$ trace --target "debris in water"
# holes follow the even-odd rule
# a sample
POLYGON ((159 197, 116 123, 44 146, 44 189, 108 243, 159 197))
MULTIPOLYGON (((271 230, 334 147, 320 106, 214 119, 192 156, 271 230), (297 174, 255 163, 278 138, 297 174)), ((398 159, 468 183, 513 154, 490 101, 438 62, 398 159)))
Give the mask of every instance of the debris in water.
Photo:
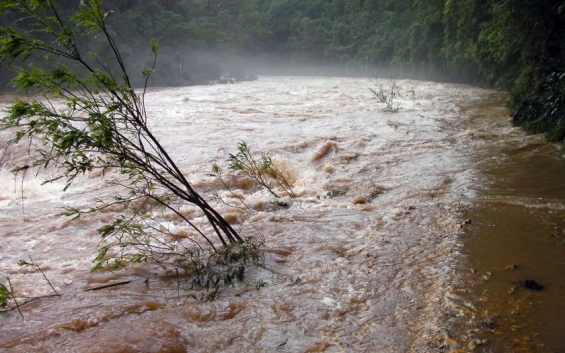
POLYGON ((521 283, 519 284, 527 289, 538 291, 542 290, 544 287, 534 280, 527 279, 525 281, 519 282, 521 283))

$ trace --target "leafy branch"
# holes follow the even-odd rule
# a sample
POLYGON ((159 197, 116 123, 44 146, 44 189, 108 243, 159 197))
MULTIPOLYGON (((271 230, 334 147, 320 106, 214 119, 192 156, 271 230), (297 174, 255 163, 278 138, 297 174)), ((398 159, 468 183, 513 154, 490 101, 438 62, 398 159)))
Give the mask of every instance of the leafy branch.
POLYGON ((139 92, 135 90, 124 60, 105 22, 110 13, 103 10, 102 0, 83 0, 72 17, 63 16, 55 1, 17 0, 1 0, 0 13, 11 12, 19 15, 24 23, 33 23, 30 30, 20 29, 7 24, 0 26, 0 62, 18 73, 12 82, 18 89, 34 95, 17 99, 0 120, 1 128, 15 131, 10 144, 27 141, 33 160, 33 167, 54 168, 56 175, 46 181, 65 180, 65 189, 70 187, 78 176, 97 170, 104 172, 114 171, 110 183, 123 188, 123 193, 111 200, 99 200, 96 206, 86 209, 67 209, 65 214, 74 218, 101 213, 110 205, 121 204, 127 212, 119 215, 110 223, 99 229, 103 243, 95 260, 97 268, 103 265, 119 266, 123 262, 137 262, 152 260, 162 263, 174 264, 174 257, 186 257, 192 251, 209 249, 213 252, 243 240, 227 221, 200 196, 148 126, 145 96, 149 79, 154 70, 158 54, 158 45, 151 44, 152 65, 141 73, 145 81, 139 92), (153 216, 149 210, 159 210, 158 215, 180 219, 192 234, 178 238, 165 224, 166 219, 153 216), (198 208, 210 227, 206 229, 199 227, 179 210, 185 202, 198 208), (110 57, 86 51, 85 36, 97 42, 110 57), (41 65, 24 63, 33 59, 37 62, 43 60, 41 65), (198 242, 198 238, 203 239, 207 245, 198 242))
MULTIPOLYGON (((53 295, 48 296, 36 297, 23 297, 23 303, 18 302, 18 299, 15 294, 14 289, 9 277, 7 277, 7 286, 0 282, 0 309, 5 309, 9 307, 9 302, 13 301, 15 307, 18 311, 23 320, 25 319, 21 310, 20 307, 36 299, 53 296, 53 295)), ((24 267, 30 266, 34 267, 39 270, 43 277, 55 294, 55 296, 60 296, 46 275, 38 264, 34 262, 30 255, 30 262, 23 260, 19 261, 18 265, 24 267)), ((10 310, 14 308, 13 306, 10 310)))
POLYGON ((5 284, 0 283, 0 308, 4 309, 7 307, 10 300, 13 300, 16 308, 23 320, 24 319, 25 319, 22 312, 21 311, 20 306, 14 294, 14 290, 11 282, 9 278, 9 277, 6 278, 8 285, 7 287, 5 284))
MULTIPOLYGON (((228 161, 229 163, 228 168, 250 178, 263 187, 276 198, 282 197, 276 192, 275 188, 279 188, 285 193, 292 197, 296 197, 291 185, 288 174, 286 176, 266 153, 262 153, 259 159, 254 156, 246 143, 242 141, 238 145, 238 152, 235 154, 230 154, 228 161)), ((221 177, 215 167, 215 176, 221 177)))

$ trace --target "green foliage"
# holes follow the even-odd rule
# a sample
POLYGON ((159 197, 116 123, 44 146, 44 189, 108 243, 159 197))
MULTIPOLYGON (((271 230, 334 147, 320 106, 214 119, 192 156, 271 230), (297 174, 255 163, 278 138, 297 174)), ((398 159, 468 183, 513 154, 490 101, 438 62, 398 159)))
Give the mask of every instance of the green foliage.
POLYGON ((0 309, 4 309, 8 308, 8 310, 14 309, 9 307, 9 302, 13 302, 15 307, 23 320, 24 318, 22 311, 21 313, 20 305, 14 293, 14 289, 11 282, 9 277, 6 277, 7 285, 0 283, 0 309))
MULTIPOLYGON (((296 197, 291 185, 289 175, 285 175, 281 170, 266 153, 262 153, 259 159, 254 156, 245 142, 238 143, 238 154, 229 154, 229 169, 237 172, 253 180, 264 188, 276 198, 280 198, 280 194, 276 193, 275 188, 279 188, 291 197, 296 197)), ((217 165, 215 169, 216 176, 220 176, 217 165)))
POLYGON ((563 141, 565 137, 565 76, 565 6, 551 1, 545 1, 540 4, 534 4, 524 1, 523 7, 518 10, 518 17, 525 21, 515 23, 515 27, 519 27, 522 31, 516 34, 517 40, 522 41, 531 40, 536 42, 529 45, 521 43, 524 47, 520 53, 520 74, 513 85, 511 105, 514 124, 522 126, 524 130, 530 133, 545 133, 549 141, 563 141))
POLYGON ((0 283, 0 309, 1 307, 3 309, 7 307, 8 303, 8 302, 11 298, 12 297, 11 292, 4 284, 0 283))
POLYGON ((191 289, 201 289, 212 290, 214 297, 221 286, 231 286, 244 281, 246 267, 250 265, 256 265, 262 263, 263 259, 261 249, 263 243, 256 238, 248 237, 243 242, 230 245, 214 253, 195 251, 183 259, 178 259, 177 267, 182 269, 186 281, 191 289))
POLYGON ((521 90, 514 94, 512 108, 516 110, 513 111, 513 121, 515 125, 523 127, 526 132, 533 133, 545 133, 549 141, 554 142, 565 140, 565 71, 550 73, 541 84, 539 82, 537 88, 533 77, 525 84, 520 82, 518 87, 533 87, 534 92, 521 90))
POLYGON ((102 241, 100 251, 95 261, 95 268, 107 266, 114 268, 147 260, 172 264, 176 256, 182 258, 196 249, 203 250, 206 246, 197 242, 200 237, 213 252, 220 245, 225 246, 242 241, 237 233, 194 189, 148 127, 144 99, 147 83, 155 67, 158 51, 156 43, 151 45, 153 59, 149 67, 140 74, 146 82, 141 94, 134 90, 126 64, 105 22, 109 12, 103 9, 101 0, 83 0, 74 14, 63 14, 54 2, 25 0, 0 1, 0 8, 15 10, 26 21, 31 23, 30 29, 15 29, 8 25, 0 26, 0 61, 17 72, 13 84, 21 90, 34 95, 18 99, 0 120, 1 128, 10 128, 14 133, 11 144, 24 142, 29 145, 34 167, 53 168, 55 176, 46 182, 62 179, 66 181, 65 189, 71 186, 77 177, 94 170, 115 170, 111 183, 122 188, 124 193, 108 200, 98 200, 97 205, 85 210, 69 208, 65 214, 74 218, 100 213, 109 207, 120 206, 126 211, 99 230, 102 241), (197 207, 213 229, 208 233, 200 229, 180 211, 180 206, 187 203, 197 207), (97 56, 85 51, 82 40, 93 37, 104 40, 108 55, 97 56), (180 236, 165 225, 172 218, 180 219, 192 233, 180 236), (38 64, 23 65, 28 60, 38 64))

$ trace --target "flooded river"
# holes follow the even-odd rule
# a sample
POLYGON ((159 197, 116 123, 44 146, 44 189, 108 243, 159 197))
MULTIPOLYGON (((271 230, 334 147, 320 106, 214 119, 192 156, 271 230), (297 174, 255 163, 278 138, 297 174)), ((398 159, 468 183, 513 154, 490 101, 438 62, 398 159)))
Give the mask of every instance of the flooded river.
MULTIPOLYGON (((260 235, 264 241, 265 263, 247 270, 244 283, 220 290, 214 302, 197 300, 187 285, 147 263, 110 272, 90 272, 100 238, 96 230, 121 211, 112 209, 96 218, 70 222, 58 214, 64 206, 87 207, 97 198, 120 192, 104 183, 100 175, 87 175, 64 193, 62 183, 40 185, 47 175, 28 172, 23 181, 9 172, 14 164, 30 162, 23 146, 4 150, 0 156, 0 227, 0 278, 9 277, 17 298, 51 296, 55 290, 62 296, 38 298, 20 307, 24 319, 13 306, 0 314, 0 349, 5 352, 371 352, 518 351, 564 351, 558 336, 564 334, 554 307, 563 284, 563 186, 551 175, 564 165, 559 148, 511 128, 502 93, 467 86, 396 80, 395 113, 389 113, 368 88, 376 88, 374 80, 363 78, 262 77, 257 81, 232 85, 155 89, 145 96, 153 130, 198 191, 206 197, 218 194, 229 197, 209 175, 213 162, 222 165, 242 140, 255 152, 268 154, 291 175, 296 198, 285 197, 280 203, 262 189, 236 190, 250 208, 244 211, 219 202, 215 207, 244 235, 260 235), (31 258, 49 279, 52 289, 37 267, 19 267, 17 261, 31 258), (520 283, 531 279, 544 286, 542 291, 529 290, 520 283), (524 258, 522 249, 541 251, 524 258), (88 290, 122 282, 112 287, 88 290)), ((8 139, 8 131, 0 132, 2 144, 8 139)))

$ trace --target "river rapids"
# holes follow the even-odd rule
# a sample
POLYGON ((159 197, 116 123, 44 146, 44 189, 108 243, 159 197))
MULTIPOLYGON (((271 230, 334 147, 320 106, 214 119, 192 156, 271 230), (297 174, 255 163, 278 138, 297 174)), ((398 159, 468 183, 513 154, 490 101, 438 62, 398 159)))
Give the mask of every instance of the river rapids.
MULTIPOLYGON (((264 241, 264 264, 248 269, 244 283, 220 290, 213 302, 194 299, 189 288, 150 264, 132 265, 116 271, 90 271, 100 238, 96 230, 121 210, 110 210, 98 218, 70 222, 60 214, 64 206, 86 207, 99 197, 113 193, 99 174, 84 176, 64 193, 62 181, 42 185, 46 172, 12 175, 11 167, 28 161, 25 146, 3 149, 0 156, 0 228, 0 276, 9 278, 17 297, 42 297, 19 307, 24 318, 12 307, 0 314, 0 347, 3 352, 428 352, 465 350, 472 339, 456 341, 457 320, 449 320, 473 305, 462 298, 463 285, 457 269, 462 256, 461 235, 467 203, 477 195, 476 151, 496 141, 485 126, 471 123, 466 105, 494 97, 506 132, 520 133, 510 126, 503 93, 467 86, 403 80, 379 79, 386 93, 394 92, 392 113, 369 89, 379 89, 374 78, 260 77, 257 82, 150 90, 145 97, 151 127, 198 192, 209 199, 215 193, 229 197, 209 175, 213 162, 223 166, 242 140, 253 152, 268 154, 291 175, 293 189, 298 197, 278 200, 264 190, 236 190, 251 209, 243 210, 220 203, 211 203, 243 235, 260 235, 264 241), (30 259, 40 267, 19 267, 17 261, 30 259), (128 281, 124 284, 92 291, 87 289, 128 281)), ((9 139, 9 131, 1 132, 2 145, 9 139)), ((6 108, 10 101, 5 97, 1 104, 6 108)))

